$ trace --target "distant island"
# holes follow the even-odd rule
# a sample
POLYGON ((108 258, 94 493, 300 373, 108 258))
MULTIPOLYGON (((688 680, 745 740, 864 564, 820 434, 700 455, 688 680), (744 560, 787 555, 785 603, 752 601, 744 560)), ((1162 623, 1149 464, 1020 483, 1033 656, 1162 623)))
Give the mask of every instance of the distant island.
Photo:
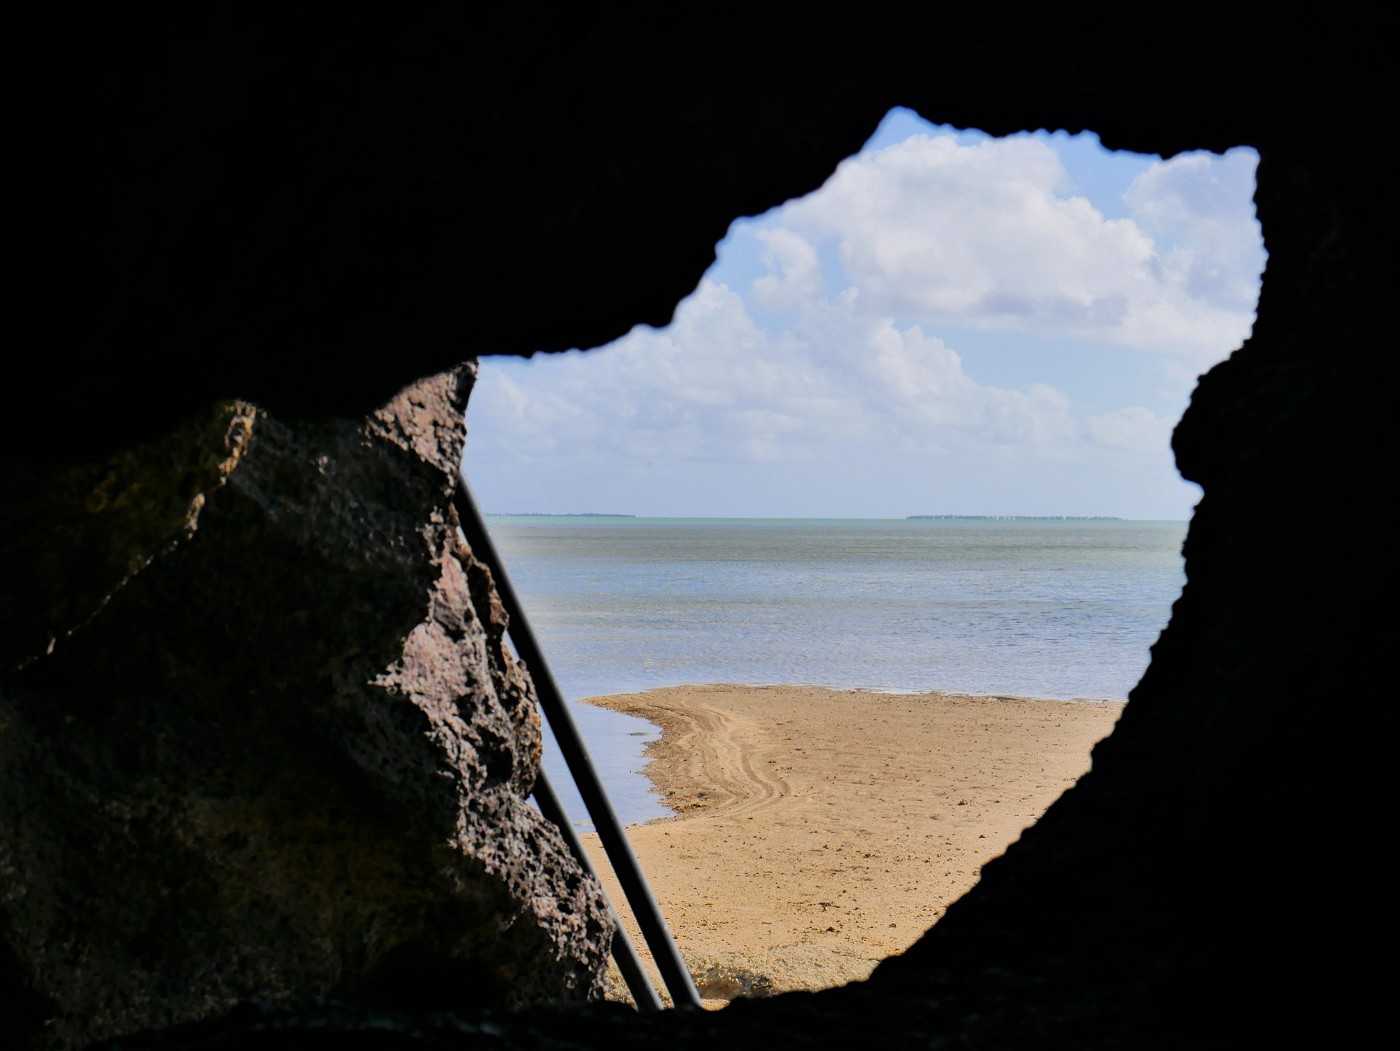
POLYGON ((938 514, 934 515, 909 515, 906 520, 925 520, 996 521, 1006 520, 1029 521, 1123 521, 1119 517, 1111 516, 1034 515, 967 515, 938 514))
POLYGON ((487 517, 582 517, 605 518, 633 518, 637 516, 630 514, 606 513, 592 513, 588 512, 567 514, 563 513, 517 512, 510 512, 504 513, 492 512, 487 517))

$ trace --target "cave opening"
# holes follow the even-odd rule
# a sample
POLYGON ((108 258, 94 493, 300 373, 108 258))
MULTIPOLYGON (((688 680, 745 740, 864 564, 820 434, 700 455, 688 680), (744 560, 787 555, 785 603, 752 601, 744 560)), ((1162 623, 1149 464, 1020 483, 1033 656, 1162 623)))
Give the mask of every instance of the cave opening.
MULTIPOLYGON (((865 148, 819 190, 752 219, 737 220, 693 295, 664 330, 641 327, 601 350, 484 362, 468 415, 466 469, 567 696, 572 699, 720 683, 918 697, 935 690, 1001 700, 1001 707, 946 729, 994 739, 1010 698, 1121 704, 1145 667, 1151 645, 1180 593, 1180 546, 1198 490, 1178 477, 1169 436, 1199 375, 1248 338, 1264 259, 1252 204, 1254 151, 1165 159, 1105 152, 1092 134, 995 138, 931 125, 908 110, 892 110, 865 148)), ((935 786, 909 773, 898 790, 922 793, 931 832, 876 850, 840 812, 799 818, 812 844, 802 849, 839 879, 816 882, 788 903, 801 930, 764 980, 788 987, 853 979, 862 967, 830 968, 819 957, 882 957, 913 941, 1004 847, 1088 765, 1086 743, 1106 733, 1112 718, 1063 736, 1059 764, 1017 800, 935 786), (920 908, 870 903, 879 882, 918 884, 920 908), (947 890, 931 894, 925 877, 942 878, 947 890)), ((799 693, 778 726, 755 728, 730 711, 730 726, 707 726, 692 710, 663 723, 671 736, 728 732, 741 723, 764 740, 765 767, 737 786, 722 771, 692 763, 690 788, 673 786, 669 810, 639 773, 643 745, 663 748, 653 722, 639 721, 623 706, 574 705, 591 750, 627 824, 719 809, 734 821, 762 821, 757 806, 801 791, 795 769, 841 759, 842 744, 804 738, 799 693)), ((678 890, 677 921, 687 931, 768 922, 718 907, 701 878, 678 890)), ((735 851, 753 849, 759 882, 782 865, 760 833, 735 838, 735 851)), ((743 987, 712 946, 696 949, 696 970, 743 987)), ((657 847, 702 870, 707 859, 677 842, 657 847)), ((831 777, 847 795, 885 775, 831 777)))

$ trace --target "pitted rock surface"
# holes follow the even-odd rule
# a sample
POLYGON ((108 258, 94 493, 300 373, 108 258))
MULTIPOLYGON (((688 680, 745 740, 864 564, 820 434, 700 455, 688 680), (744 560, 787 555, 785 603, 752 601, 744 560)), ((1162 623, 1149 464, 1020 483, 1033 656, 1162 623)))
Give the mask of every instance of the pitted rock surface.
MULTIPOLYGON (((241 1002, 337 997, 389 1007, 512 1006, 588 997, 601 989, 610 935, 600 891, 527 801, 540 758, 540 727, 531 683, 505 646, 505 619, 488 573, 462 541, 450 503, 472 370, 465 368, 413 385, 364 423, 287 427, 252 406, 215 406, 195 429, 192 464, 220 464, 171 516, 178 526, 46 651, 0 680, 0 921, 6 947, 7 998, 28 1005, 34 1047, 75 1047, 124 1032, 201 1018, 241 1002)), ((100 509, 86 512, 95 531, 108 521, 100 509)))

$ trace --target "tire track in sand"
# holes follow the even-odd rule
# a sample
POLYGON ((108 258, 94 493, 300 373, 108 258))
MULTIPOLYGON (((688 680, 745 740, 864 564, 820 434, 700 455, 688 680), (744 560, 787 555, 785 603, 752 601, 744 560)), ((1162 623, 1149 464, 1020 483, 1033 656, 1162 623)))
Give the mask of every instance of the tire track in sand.
POLYGON ((659 820, 672 823, 695 818, 739 817, 763 810, 792 795, 792 787, 782 775, 769 769, 773 765, 763 745, 764 733, 754 720, 700 704, 649 703, 643 698, 596 698, 591 701, 653 721, 663 728, 662 738, 648 747, 649 758, 654 761, 645 771, 663 794, 663 801, 678 816, 659 820))

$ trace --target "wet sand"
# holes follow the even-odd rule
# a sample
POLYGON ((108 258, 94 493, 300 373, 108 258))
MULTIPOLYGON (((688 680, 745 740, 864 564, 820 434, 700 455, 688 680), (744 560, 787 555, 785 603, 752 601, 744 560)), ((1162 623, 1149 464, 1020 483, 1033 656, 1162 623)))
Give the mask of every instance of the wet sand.
MULTIPOLYGON (((1001 853, 1089 768, 1092 746, 1110 732, 1124 705, 946 694, 903 695, 815 688, 713 685, 589 699, 593 703, 648 719, 662 728, 662 737, 648 746, 646 773, 676 816, 631 827, 627 833, 674 937, 709 1007, 739 996, 824 988, 865 978, 881 959, 905 950, 977 881, 981 866, 1001 853)), ((645 963, 651 961, 594 835, 584 839, 645 963)), ((624 986, 614 974, 612 995, 625 998, 624 986)))

